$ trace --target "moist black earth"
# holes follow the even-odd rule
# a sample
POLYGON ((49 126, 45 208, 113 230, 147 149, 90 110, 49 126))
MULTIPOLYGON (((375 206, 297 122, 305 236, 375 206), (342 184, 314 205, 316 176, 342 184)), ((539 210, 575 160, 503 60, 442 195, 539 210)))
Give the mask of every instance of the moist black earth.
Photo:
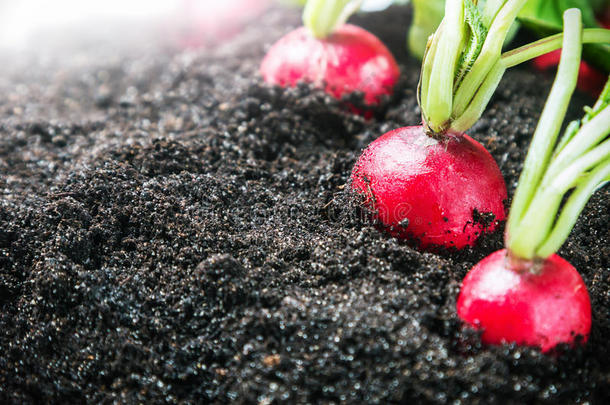
MULTIPOLYGON (((386 12, 357 17, 353 20, 381 37, 400 61, 403 78, 394 98, 369 121, 345 112, 340 103, 305 85, 292 90, 264 86, 256 69, 266 49, 285 32, 299 25, 298 11, 273 9, 215 50, 179 51, 162 45, 84 47, 2 59, 0 67, 0 403, 150 402, 323 403, 606 403, 610 397, 610 216, 608 187, 602 189, 591 199, 560 253, 579 270, 590 292, 594 322, 588 344, 573 350, 562 348, 554 355, 512 345, 487 347, 480 344, 477 333, 462 326, 454 311, 461 278, 479 260, 502 246, 502 230, 484 237, 477 247, 460 252, 422 253, 382 233, 362 219, 346 188, 353 163, 364 146, 388 130, 421 122, 415 94, 420 64, 404 51, 409 9, 393 8, 386 12)), ((509 71, 480 122, 468 132, 496 158, 512 197, 525 153, 553 78, 522 68, 509 71)), ((569 115, 574 119, 592 99, 577 93, 569 115)))

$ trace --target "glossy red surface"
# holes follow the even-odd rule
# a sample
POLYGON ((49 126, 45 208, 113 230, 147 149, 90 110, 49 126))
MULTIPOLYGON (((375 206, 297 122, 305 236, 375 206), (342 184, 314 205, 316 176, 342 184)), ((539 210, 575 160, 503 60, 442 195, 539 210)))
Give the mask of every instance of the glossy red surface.
POLYGON ((457 303, 457 312, 460 318, 476 328, 483 329, 482 338, 483 342, 491 344, 501 344, 507 342, 515 342, 519 344, 539 347, 546 352, 560 343, 573 343, 579 334, 586 342, 591 328, 591 308, 589 296, 584 282, 574 267, 557 255, 553 255, 544 262, 539 273, 535 275, 529 271, 518 272, 510 268, 506 250, 500 250, 487 257, 473 267, 463 280, 460 294, 457 303))
POLYGON ((399 68, 393 56, 378 38, 364 29, 348 24, 343 24, 330 37, 320 40, 313 37, 304 26, 287 34, 272 46, 263 60, 261 66, 261 73, 266 82, 283 86, 294 86, 300 81, 312 83, 339 99, 344 95, 357 91, 364 92, 364 101, 371 105, 378 104, 382 96, 391 94, 399 76, 399 68))
POLYGON ((498 166, 484 147, 467 135, 449 137, 442 141, 428 137, 420 125, 396 129, 385 134, 373 142, 363 151, 352 172, 352 188, 363 195, 366 203, 386 229, 394 236, 415 241, 422 248, 441 246, 461 248, 473 244, 482 233, 493 231, 499 222, 505 219, 504 201, 507 197, 506 187, 498 166), (474 210, 480 213, 492 213, 496 219, 485 225, 473 220, 474 210))

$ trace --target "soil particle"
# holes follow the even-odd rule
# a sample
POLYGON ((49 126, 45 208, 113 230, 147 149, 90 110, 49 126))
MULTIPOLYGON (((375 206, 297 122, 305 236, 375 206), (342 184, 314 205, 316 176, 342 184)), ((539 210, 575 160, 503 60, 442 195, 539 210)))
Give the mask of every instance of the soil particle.
MULTIPOLYGON (((351 168, 362 148, 387 130, 421 122, 415 96, 419 63, 407 57, 404 47, 409 12, 395 7, 384 13, 356 17, 355 22, 381 36, 401 63, 403 78, 395 96, 371 121, 347 113, 339 102, 306 86, 290 89, 270 88, 262 83, 256 69, 267 47, 299 22, 298 11, 272 10, 215 51, 181 52, 146 46, 117 55, 115 47, 82 47, 75 63, 59 50, 55 58, 2 64, 0 134, 0 403, 160 402, 271 403, 276 402, 437 403, 606 403, 610 395, 610 250, 608 190, 603 188, 592 198, 560 253, 581 272, 593 301, 593 329, 587 346, 549 357, 529 348, 481 346, 476 333, 462 327, 454 311, 461 278, 475 262, 502 246, 501 230, 484 238, 475 249, 439 254, 421 253, 381 233, 360 218, 358 207, 346 190, 351 168)), ((522 68, 508 71, 482 120, 469 131, 496 158, 512 196, 528 144, 552 81, 522 68)), ((588 98, 577 96, 570 117, 578 117, 588 98)))

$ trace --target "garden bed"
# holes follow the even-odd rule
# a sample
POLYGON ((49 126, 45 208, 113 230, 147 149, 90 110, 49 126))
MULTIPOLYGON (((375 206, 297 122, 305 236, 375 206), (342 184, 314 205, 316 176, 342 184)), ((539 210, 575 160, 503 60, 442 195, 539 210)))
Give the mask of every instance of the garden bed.
MULTIPOLYGON (((379 36, 398 58, 404 76, 394 98, 369 122, 345 112, 336 100, 306 87, 284 90, 263 85, 257 69, 267 47, 299 22, 298 11, 272 10, 216 49, 181 53, 150 44, 134 49, 99 46, 59 52, 47 59, 31 56, 19 62, 2 60, 0 115, 0 403, 136 401, 339 402, 384 403, 402 401, 481 403, 604 403, 610 396, 610 213, 607 187, 594 195, 560 254, 579 270, 590 292, 594 323, 588 345, 555 357, 527 348, 482 346, 475 332, 463 329, 454 311, 461 278, 479 260, 502 246, 502 230, 483 238, 476 248, 461 252, 421 253, 366 224, 345 186, 360 150, 382 133, 394 128, 421 123, 415 95, 420 63, 406 55, 405 36, 409 13, 397 7, 383 13, 357 17, 353 20, 379 36)), ((552 79, 522 68, 508 72, 482 119, 468 132, 496 158, 511 196, 552 79)), ((570 119, 578 117, 590 98, 579 94, 572 104, 570 119)))

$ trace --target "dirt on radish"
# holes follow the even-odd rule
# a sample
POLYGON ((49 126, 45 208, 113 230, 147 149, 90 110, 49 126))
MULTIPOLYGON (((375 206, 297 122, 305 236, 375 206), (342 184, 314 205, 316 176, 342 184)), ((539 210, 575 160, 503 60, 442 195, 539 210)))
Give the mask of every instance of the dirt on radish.
MULTIPOLYGON (((289 89, 269 88, 256 73, 267 47, 300 23, 299 11, 273 10, 216 50, 178 54, 149 44, 134 49, 111 46, 81 47, 45 58, 7 59, 1 62, 0 151, 0 403, 125 401, 130 402, 365 402, 416 401, 430 403, 604 403, 610 396, 610 294, 610 198, 607 188, 594 195, 559 254, 579 270, 591 297, 593 325, 586 346, 552 357, 531 348, 485 347, 474 330, 463 329, 454 310, 461 280, 474 264, 502 246, 502 229, 481 238, 478 246, 459 253, 423 254, 364 223, 346 184, 361 149, 388 130, 419 123, 416 92, 420 63, 406 56, 405 33, 410 14, 399 7, 350 20, 377 35, 397 58, 403 76, 392 101, 370 121, 349 113, 332 96, 305 86, 289 89)), ((485 115, 467 134, 484 145, 496 160, 512 197, 531 135, 552 81, 523 68, 507 72, 485 115)), ((568 119, 582 116, 581 107, 593 101, 586 94, 576 95, 568 119)))

